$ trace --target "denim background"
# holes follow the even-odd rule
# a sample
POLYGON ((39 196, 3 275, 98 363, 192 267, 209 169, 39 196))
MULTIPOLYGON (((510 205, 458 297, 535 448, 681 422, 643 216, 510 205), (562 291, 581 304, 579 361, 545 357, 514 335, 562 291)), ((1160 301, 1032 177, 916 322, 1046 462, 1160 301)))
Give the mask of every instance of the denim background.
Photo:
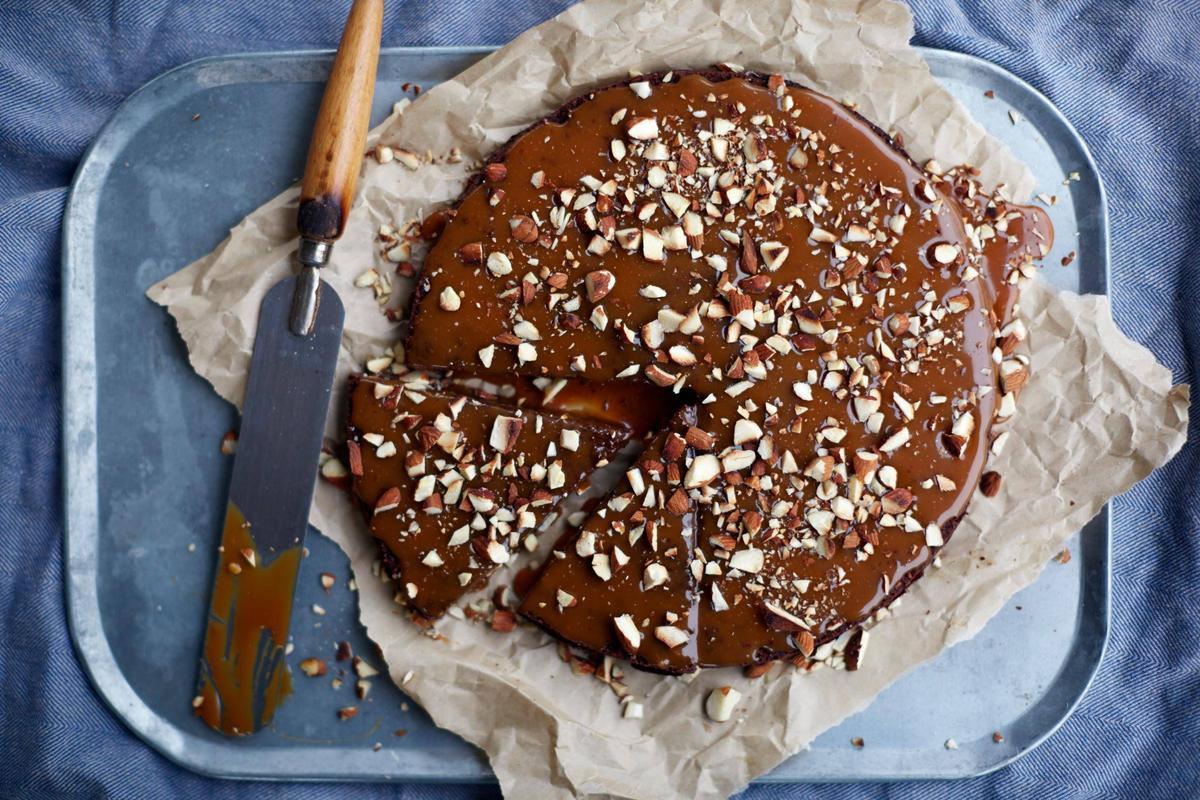
MULTIPOLYGON (((61 556, 60 383, 60 219, 77 160, 119 103, 144 82, 171 67, 201 56, 242 51, 332 47, 347 7, 345 0, 139 0, 0 0, 0 798, 76 797, 457 798, 496 795, 487 787, 243 784, 213 781, 181 771, 140 743, 99 703, 75 659, 65 626, 61 556)), ((1039 88, 1066 113, 1090 144, 1107 185, 1113 229, 1112 295, 1117 322, 1130 336, 1150 347, 1181 381, 1193 382, 1200 331, 1200 7, 1196 0, 1145 2, 1101 0, 913 0, 918 43, 968 52, 1002 65, 1039 88)), ((747 791, 747 798, 1200 797, 1200 546, 1200 498, 1193 483, 1200 463, 1194 442, 1168 465, 1115 503, 1113 634, 1093 689, 1063 728, 1035 752, 991 776, 970 781, 881 785, 765 787, 747 791)), ((568 3, 499 0, 388 0, 384 45, 499 44, 561 10, 568 3)))

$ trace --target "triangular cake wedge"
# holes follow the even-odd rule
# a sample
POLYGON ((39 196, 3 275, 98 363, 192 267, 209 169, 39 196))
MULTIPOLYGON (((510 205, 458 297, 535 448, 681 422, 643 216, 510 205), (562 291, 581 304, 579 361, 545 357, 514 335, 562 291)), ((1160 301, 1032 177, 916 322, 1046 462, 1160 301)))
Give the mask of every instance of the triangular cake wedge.
POLYGON ((408 606, 426 618, 437 619, 464 595, 479 588, 535 534, 564 497, 577 489, 584 478, 603 464, 628 440, 624 429, 610 424, 506 406, 423 386, 370 377, 351 378, 348 446, 354 491, 367 512, 371 533, 380 543, 384 564, 408 606))
POLYGON ((695 541, 696 509, 683 487, 688 450, 682 435, 695 418, 694 409, 686 408, 676 414, 673 424, 655 436, 603 504, 591 515, 577 535, 551 554, 519 607, 522 614, 566 642, 589 651, 624 657, 643 669, 674 674, 694 671, 697 666, 695 642, 696 621, 695 592, 696 577, 690 562, 695 541))

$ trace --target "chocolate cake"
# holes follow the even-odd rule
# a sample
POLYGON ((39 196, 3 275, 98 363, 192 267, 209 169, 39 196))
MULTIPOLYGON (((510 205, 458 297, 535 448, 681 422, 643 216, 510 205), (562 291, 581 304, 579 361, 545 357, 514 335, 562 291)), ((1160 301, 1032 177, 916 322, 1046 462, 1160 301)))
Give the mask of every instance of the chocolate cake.
MULTIPOLYGON (((470 375, 518 375, 556 384, 583 379, 618 395, 622 384, 657 388, 679 411, 579 532, 554 549, 520 607, 522 614, 569 643, 667 673, 809 655, 822 644, 874 617, 919 577, 954 530, 979 484, 996 423, 1010 417, 1028 366, 1014 351, 1025 331, 1013 315, 1017 284, 1051 245, 1046 215, 982 192, 968 170, 916 165, 894 140, 841 103, 777 77, 713 70, 646 75, 593 91, 515 137, 489 160, 452 209, 419 275, 405 348, 409 365, 470 375)), ((424 547, 400 535, 404 505, 385 537, 402 579, 424 547)), ((369 380, 355 388, 351 434, 377 429, 383 413, 363 428, 363 404, 377 404, 369 380)), ((381 479, 365 458, 359 494, 369 504, 404 474, 381 479)), ((601 427, 590 451, 570 464, 579 471, 608 457, 601 427)), ((530 436, 510 451, 540 458, 546 442, 530 436)), ((417 590, 414 607, 434 614, 454 592, 438 592, 431 607, 417 590)), ((527 486, 493 488, 525 498, 527 486)))

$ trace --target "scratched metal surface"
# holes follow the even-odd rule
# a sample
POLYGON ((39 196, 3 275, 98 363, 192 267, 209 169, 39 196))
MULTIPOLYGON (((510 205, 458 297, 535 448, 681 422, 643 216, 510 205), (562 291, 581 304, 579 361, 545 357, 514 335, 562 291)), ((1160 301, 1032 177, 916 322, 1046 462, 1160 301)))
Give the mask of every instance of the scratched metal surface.
MULTIPOLYGON (((222 57, 188 64, 149 83, 123 105, 94 144, 76 176, 66 217, 63 262, 67 590, 70 624, 80 658, 103 699, 133 731, 168 758, 205 774, 262 779, 491 781, 485 759, 473 747, 435 726, 388 681, 377 678, 365 703, 354 700, 351 679, 339 690, 301 676, 270 729, 236 742, 212 733, 189 712, 230 463, 218 450, 222 434, 236 425, 235 413, 188 367, 185 350, 168 316, 142 296, 147 286, 211 250, 239 219, 299 177, 329 57, 321 52, 222 57), (335 709, 354 703, 361 709, 354 719, 338 722, 335 709)), ((1053 564, 976 636, 898 681, 864 711, 832 729, 761 781, 815 781, 966 777, 996 769, 1037 745, 1065 719, 1089 683, 1104 649, 1109 621, 1109 525, 1107 510, 1069 545, 1074 556, 1068 565, 1053 564), (849 744, 858 735, 869 740, 869 759, 849 744), (1004 743, 992 742, 994 730, 1004 731, 1004 743)), ((1107 290, 1108 232, 1103 192, 1083 141, 1046 99, 1006 72, 969 56, 926 50, 933 71, 985 126, 1024 159, 1059 203, 1050 210, 1058 236, 1043 275, 1056 286, 1095 293, 1107 290), (1068 249, 1079 253, 1070 268, 1057 266, 1068 249), (1083 180, 1062 186, 1072 170, 1083 180)), ((314 653, 330 660, 339 639, 382 667, 358 621, 346 559, 333 543, 313 531, 299 580, 291 665, 314 653), (338 575, 338 588, 327 595, 318 584, 321 571, 338 575), (323 617, 310 612, 314 602, 327 609, 323 617)), ((399 49, 382 53, 375 119, 381 119, 407 80, 428 87, 472 64, 486 49, 399 49)))

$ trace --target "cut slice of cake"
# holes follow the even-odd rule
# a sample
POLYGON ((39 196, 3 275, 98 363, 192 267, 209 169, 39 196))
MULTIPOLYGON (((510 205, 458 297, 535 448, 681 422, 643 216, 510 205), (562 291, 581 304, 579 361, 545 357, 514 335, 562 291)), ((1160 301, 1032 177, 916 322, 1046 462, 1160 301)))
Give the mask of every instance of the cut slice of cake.
POLYGON ((491 575, 519 549, 531 547, 542 525, 566 495, 579 489, 584 478, 607 461, 628 439, 625 429, 616 425, 503 405, 440 390, 432 385, 358 376, 352 380, 347 444, 354 491, 367 513, 371 532, 379 542, 384 564, 410 608, 429 619, 440 617, 464 595, 485 585, 491 575))
POLYGON ((692 553, 695 543, 696 509, 685 488, 685 457, 689 450, 682 435, 695 418, 694 407, 681 410, 667 429, 657 433, 614 490, 573 537, 569 537, 552 552, 520 605, 520 613, 565 641, 589 651, 622 657, 647 670, 675 674, 694 671, 697 667, 695 588, 698 575, 692 572, 692 553))

